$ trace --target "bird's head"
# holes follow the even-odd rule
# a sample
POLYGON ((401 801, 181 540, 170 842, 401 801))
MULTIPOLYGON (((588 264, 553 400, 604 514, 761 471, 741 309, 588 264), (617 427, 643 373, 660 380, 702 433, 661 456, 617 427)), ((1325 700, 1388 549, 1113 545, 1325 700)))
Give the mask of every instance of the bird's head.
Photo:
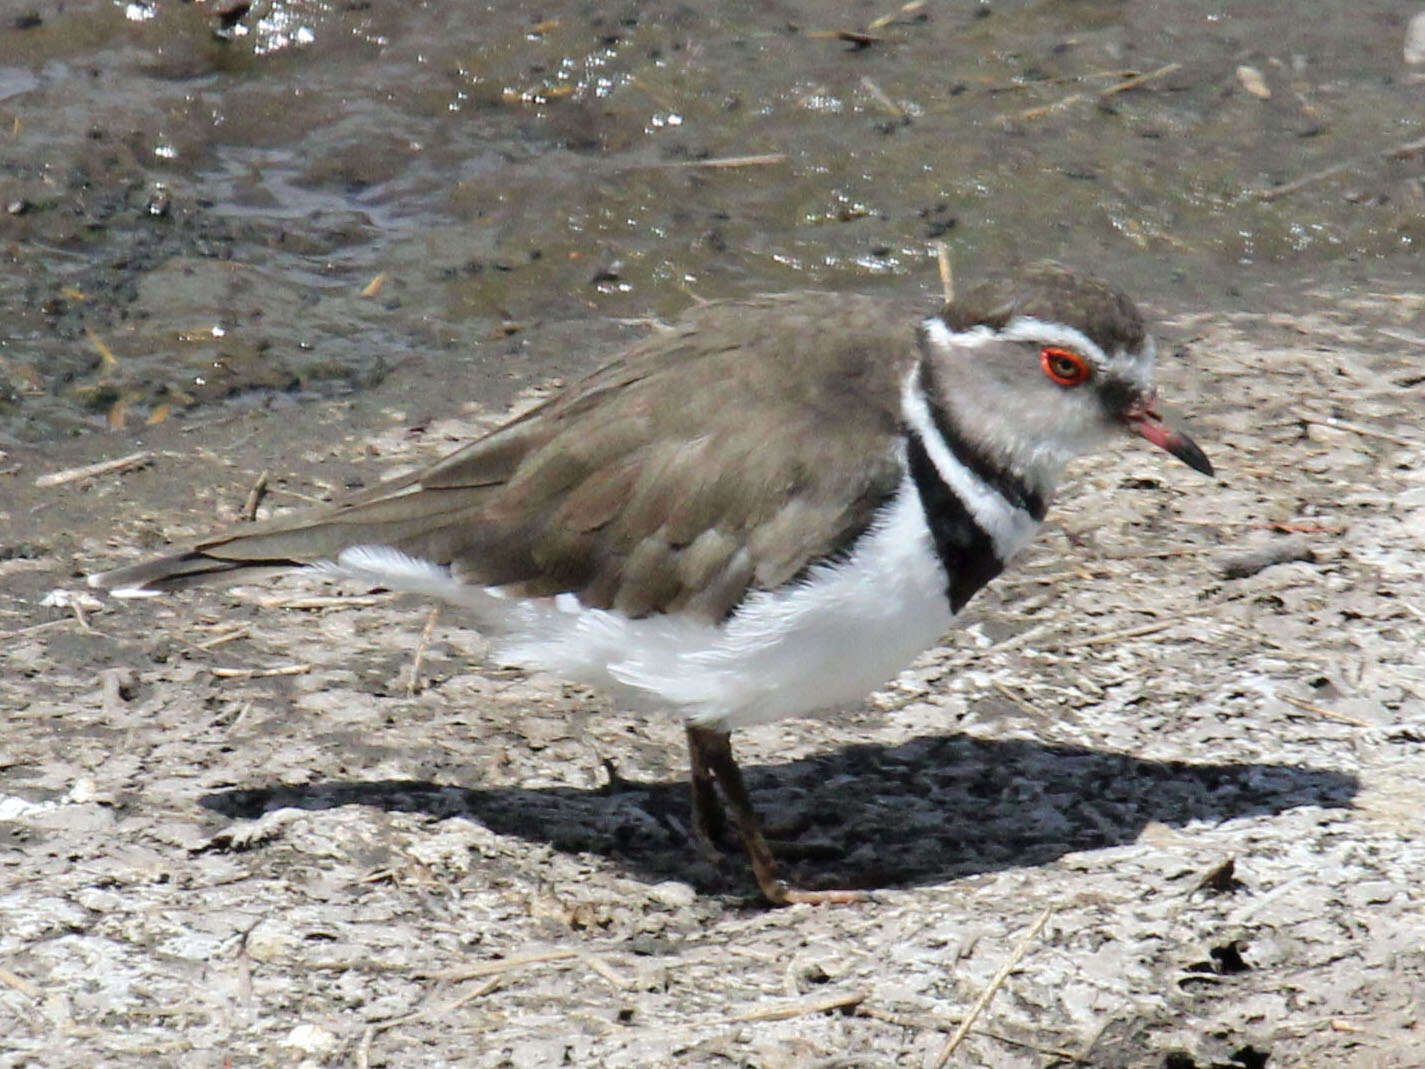
POLYGON ((1158 412, 1154 381, 1155 345, 1135 304, 1124 294, 1101 281, 1051 264, 1041 264, 972 288, 926 323, 923 335, 937 398, 967 431, 1045 489, 1051 489, 1068 459, 1103 446, 1126 431, 1143 437, 1205 475, 1213 475, 1212 464, 1189 436, 1164 422, 1158 412))

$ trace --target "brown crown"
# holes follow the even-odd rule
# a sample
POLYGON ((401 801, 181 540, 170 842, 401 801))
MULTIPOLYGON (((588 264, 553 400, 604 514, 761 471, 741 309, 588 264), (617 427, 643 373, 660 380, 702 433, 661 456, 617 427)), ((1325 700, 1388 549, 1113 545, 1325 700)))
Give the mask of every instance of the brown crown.
POLYGON ((1140 350, 1147 334, 1140 312, 1129 297, 1106 283, 1055 264, 1037 264, 1016 272, 975 286, 943 309, 942 318, 953 331, 962 331, 981 325, 1000 330, 1017 314, 1077 328, 1108 354, 1120 348, 1131 352, 1140 350))

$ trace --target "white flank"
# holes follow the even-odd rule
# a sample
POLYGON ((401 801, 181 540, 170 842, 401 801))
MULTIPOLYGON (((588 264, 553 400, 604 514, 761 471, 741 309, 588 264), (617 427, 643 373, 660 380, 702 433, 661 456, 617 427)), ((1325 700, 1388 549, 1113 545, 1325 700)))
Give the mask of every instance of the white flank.
POLYGON ((500 590, 465 585, 448 569, 383 546, 347 549, 329 569, 394 589, 438 597, 470 609, 492 644, 494 659, 598 687, 637 707, 670 708, 689 719, 730 729, 857 702, 943 636, 951 621, 944 570, 935 554, 914 483, 907 477, 873 527, 844 560, 815 566, 802 581, 782 589, 751 594, 729 619, 720 623, 671 615, 630 619, 618 612, 583 608, 572 595, 532 599, 505 596, 500 590))
POLYGON ((978 524, 990 538, 1001 562, 1006 563, 1030 540, 1039 524, 1028 512, 1013 505, 956 458, 935 427, 928 402, 918 384, 918 367, 906 377, 902 389, 902 415, 919 438, 942 481, 959 497, 978 524))
MULTIPOLYGON (((162 591, 141 587, 125 587, 108 591, 109 596, 116 599, 136 599, 155 598, 163 595, 162 591)), ((94 580, 102 580, 104 572, 90 577, 89 582, 91 586, 102 587, 103 583, 94 580)))
POLYGON ((356 580, 396 591, 440 599, 473 611, 483 624, 492 613, 498 619, 504 598, 499 592, 461 582, 448 567, 409 555, 390 546, 362 545, 343 549, 336 562, 321 562, 311 566, 312 570, 356 580))
MULTIPOLYGON (((162 592, 141 587, 124 587, 108 591, 108 597, 123 599, 130 599, 149 598, 161 596, 162 592)), ((116 570, 94 573, 87 576, 86 582, 89 587, 101 589, 105 587, 108 578, 116 570)))

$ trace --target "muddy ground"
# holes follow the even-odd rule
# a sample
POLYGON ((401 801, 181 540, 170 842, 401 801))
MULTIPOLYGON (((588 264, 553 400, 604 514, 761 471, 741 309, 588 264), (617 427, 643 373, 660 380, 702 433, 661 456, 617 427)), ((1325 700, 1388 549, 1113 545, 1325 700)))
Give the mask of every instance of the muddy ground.
POLYGON ((1410 4, 1119 2, 706 5, 491 5, 477 21, 463 4, 33 0, 0 24, 0 1066, 927 1066, 973 1016, 949 1063, 970 1066, 1423 1066, 1425 727, 1425 523, 1422 69, 1403 55, 1410 4), (628 715, 577 687, 481 667, 479 637, 419 604, 300 580, 137 603, 90 601, 81 576, 239 517, 266 472, 259 513, 305 505, 437 456, 504 414, 508 402, 575 375, 694 299, 812 286, 935 298, 934 239, 950 241, 962 280, 1012 261, 1052 255, 1129 287, 1162 325, 1163 386, 1220 469, 1211 482, 1138 443, 1077 469, 1034 547, 969 607, 962 629, 857 710, 745 732, 735 740, 762 810, 801 833, 800 883, 871 888, 868 902, 834 909, 765 909, 739 855, 704 860, 689 842, 682 728, 628 715))
POLYGON ((704 862, 688 842, 682 731, 671 722, 633 718, 557 681, 478 668, 479 639, 447 615, 436 622, 411 686, 427 608, 303 580, 139 603, 38 607, 48 590, 80 591, 76 573, 235 515, 277 450, 293 469, 261 507, 281 508, 445 451, 491 415, 474 411, 429 421, 390 406, 379 390, 344 404, 258 414, 153 438, 147 467, 38 488, 34 478, 94 457, 87 441, 19 459, 4 575, 4 799, 0 801, 0 985, 6 1065, 180 1064, 921 1066, 930 1062, 1035 921, 1047 918, 953 1056, 953 1064, 1143 1066, 1420 1065, 1422 1044, 1425 730, 1425 589, 1418 348, 1425 294, 1364 292, 1299 314, 1177 317, 1165 333, 1190 351, 1164 367, 1165 390, 1194 411, 1193 429, 1220 466, 1215 483, 1131 444, 1102 464, 1081 464, 1037 543, 967 613, 966 626, 859 709, 824 722, 793 721, 742 733, 737 741, 760 806, 824 848, 792 867, 804 883, 875 888, 868 902, 837 908, 764 909, 738 855, 704 862), (1239 578, 1234 554, 1265 547, 1291 559, 1239 578))

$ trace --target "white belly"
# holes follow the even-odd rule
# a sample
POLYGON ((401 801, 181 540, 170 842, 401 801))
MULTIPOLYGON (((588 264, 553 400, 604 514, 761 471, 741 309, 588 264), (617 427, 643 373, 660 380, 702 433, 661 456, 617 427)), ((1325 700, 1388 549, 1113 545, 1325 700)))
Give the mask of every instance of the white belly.
POLYGON ((381 547, 362 547, 342 553, 340 569, 397 588, 438 596, 471 609, 493 645, 493 659, 595 686, 634 706, 666 708, 694 722, 731 729, 857 702, 938 641, 951 624, 944 569, 935 554, 916 489, 908 476, 875 526, 843 561, 814 567, 803 581, 781 590, 753 593, 728 620, 715 624, 667 615, 630 619, 617 612, 583 608, 572 595, 532 600, 505 597, 499 591, 464 586, 442 569, 381 547))

